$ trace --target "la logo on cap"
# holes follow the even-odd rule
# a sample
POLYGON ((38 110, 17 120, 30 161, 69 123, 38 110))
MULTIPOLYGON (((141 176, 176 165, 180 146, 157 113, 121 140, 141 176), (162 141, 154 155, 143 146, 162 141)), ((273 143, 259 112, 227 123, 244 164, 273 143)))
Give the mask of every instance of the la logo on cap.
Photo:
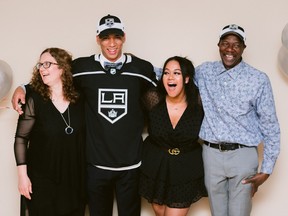
POLYGON ((114 18, 109 18, 105 19, 105 25, 109 26, 107 27, 112 27, 114 24, 114 18))
POLYGON ((237 30, 238 29, 238 25, 234 24, 232 24, 228 27, 232 30, 237 30))

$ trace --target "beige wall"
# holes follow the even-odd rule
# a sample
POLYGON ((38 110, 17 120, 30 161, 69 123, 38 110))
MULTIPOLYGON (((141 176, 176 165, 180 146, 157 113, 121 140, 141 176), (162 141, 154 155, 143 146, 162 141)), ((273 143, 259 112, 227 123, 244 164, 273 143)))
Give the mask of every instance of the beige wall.
MULTIPOLYGON (((287 101, 288 83, 288 77, 277 68, 277 55, 281 45, 281 33, 288 20, 288 0, 267 1, 257 0, 230 1, 226 0, 180 0, 176 1, 164 0, 78 0, 30 0, 26 1, 14 0, 0 0, 0 58, 10 64, 14 72, 12 89, 7 96, 7 100, 1 102, 0 106, 10 106, 12 91, 18 85, 28 81, 31 75, 31 70, 42 50, 47 47, 56 46, 64 48, 72 52, 74 57, 92 54, 99 51, 95 43, 96 24, 99 18, 109 13, 120 16, 125 23, 127 35, 125 50, 150 61, 159 68, 166 58, 173 55, 187 56, 197 65, 206 60, 213 60, 218 59, 218 51, 216 46, 220 29, 227 24, 236 23, 244 27, 247 33, 247 47, 244 54, 244 59, 252 65, 266 72, 270 78, 274 92, 277 110, 282 132, 281 138, 282 142, 281 153, 273 174, 255 196, 252 215, 257 216, 287 216, 288 173, 287 169, 288 159, 287 155, 288 129, 287 101)), ((17 115, 12 109, 0 110, 0 216, 19 216, 19 197, 17 189, 17 178, 13 150, 13 144, 17 115)), ((210 215, 207 199, 203 199, 191 207, 190 215, 205 216, 210 215)), ((152 211, 149 205, 143 199, 143 216, 152 215, 152 211)))

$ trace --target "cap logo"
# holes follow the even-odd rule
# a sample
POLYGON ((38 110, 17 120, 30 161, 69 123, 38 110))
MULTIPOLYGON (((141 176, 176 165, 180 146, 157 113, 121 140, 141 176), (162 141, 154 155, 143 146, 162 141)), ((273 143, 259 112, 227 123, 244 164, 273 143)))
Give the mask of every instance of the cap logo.
POLYGON ((109 27, 112 27, 114 24, 114 19, 112 18, 109 18, 105 19, 105 25, 109 27))
POLYGON ((229 28, 233 30, 237 30, 238 28, 238 26, 234 24, 230 25, 229 28))

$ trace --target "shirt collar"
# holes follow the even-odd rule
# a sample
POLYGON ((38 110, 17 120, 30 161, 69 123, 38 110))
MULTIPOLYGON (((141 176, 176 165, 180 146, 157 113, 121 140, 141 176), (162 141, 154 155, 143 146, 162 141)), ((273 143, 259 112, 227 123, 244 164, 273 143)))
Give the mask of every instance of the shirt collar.
MULTIPOLYGON (((104 66, 104 62, 112 62, 106 59, 108 58, 105 58, 105 57, 102 53, 98 55, 98 59, 99 61, 102 66, 103 68, 104 66)), ((125 61, 125 57, 123 53, 118 60, 117 58, 117 60, 113 63, 117 63, 121 62, 123 65, 125 61)))
POLYGON ((218 72, 218 75, 225 74, 229 75, 231 78, 236 79, 238 75, 239 75, 242 70, 244 66, 244 62, 242 58, 241 62, 232 68, 227 70, 224 66, 222 62, 221 63, 221 68, 218 72))

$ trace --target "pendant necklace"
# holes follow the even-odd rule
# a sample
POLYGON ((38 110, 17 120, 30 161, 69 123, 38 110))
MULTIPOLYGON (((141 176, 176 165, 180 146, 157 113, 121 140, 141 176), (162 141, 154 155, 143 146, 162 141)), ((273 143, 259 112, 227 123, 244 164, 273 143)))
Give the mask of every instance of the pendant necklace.
POLYGON ((74 129, 70 126, 70 118, 69 105, 68 108, 68 124, 61 112, 60 113, 61 116, 63 120, 67 127, 65 129, 65 133, 68 135, 72 134, 74 129))

